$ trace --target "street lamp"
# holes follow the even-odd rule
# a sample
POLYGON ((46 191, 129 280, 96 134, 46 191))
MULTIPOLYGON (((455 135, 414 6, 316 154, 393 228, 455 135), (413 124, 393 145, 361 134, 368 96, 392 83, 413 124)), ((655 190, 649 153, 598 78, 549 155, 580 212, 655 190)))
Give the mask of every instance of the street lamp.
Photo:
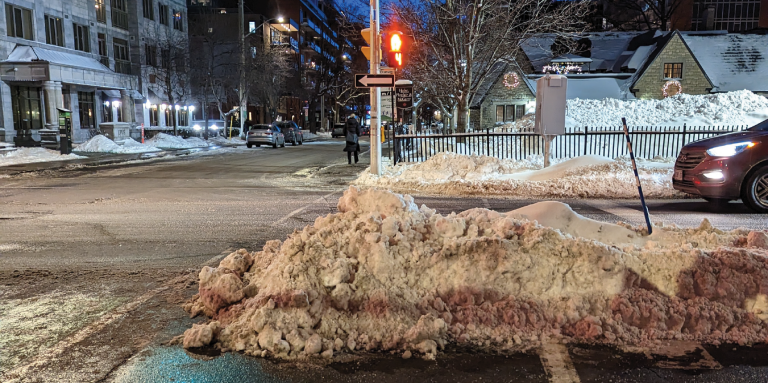
MULTIPOLYGON (((245 92, 245 41, 246 35, 244 30, 245 26, 244 17, 244 0, 239 0, 239 11, 240 21, 239 29, 241 40, 240 84, 238 93, 240 102, 239 118, 240 122, 240 132, 242 133, 244 129, 244 119, 247 108, 247 102, 245 92)), ((253 33, 265 24, 271 21, 276 20, 281 23, 285 20, 280 16, 275 18, 269 19, 263 22, 257 27, 253 28, 248 35, 253 33)))

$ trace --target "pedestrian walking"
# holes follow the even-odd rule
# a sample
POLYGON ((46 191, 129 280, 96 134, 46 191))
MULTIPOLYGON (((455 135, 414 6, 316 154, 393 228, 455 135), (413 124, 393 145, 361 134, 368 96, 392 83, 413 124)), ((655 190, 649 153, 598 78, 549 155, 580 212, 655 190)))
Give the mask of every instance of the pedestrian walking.
POLYGON ((344 134, 345 132, 346 145, 344 149, 347 152, 348 162, 351 166, 352 162, 352 156, 354 153, 354 159, 355 165, 359 160, 358 155, 360 150, 359 139, 361 132, 360 124, 355 115, 356 114, 351 114, 346 121, 344 134))

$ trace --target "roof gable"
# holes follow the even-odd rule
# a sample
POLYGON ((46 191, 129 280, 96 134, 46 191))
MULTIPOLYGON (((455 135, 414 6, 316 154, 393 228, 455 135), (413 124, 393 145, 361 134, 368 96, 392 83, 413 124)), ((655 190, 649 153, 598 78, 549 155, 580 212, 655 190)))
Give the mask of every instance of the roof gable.
POLYGON ((734 91, 746 89, 753 91, 768 91, 768 35, 740 34, 702 35, 683 33, 682 37, 700 63, 705 72, 719 91, 734 91))
POLYGON ((642 80, 645 76, 649 75, 648 69, 652 67, 663 53, 667 50, 671 42, 679 40, 682 44, 690 57, 691 57, 710 85, 710 87, 714 87, 712 80, 708 77, 706 72, 681 35, 679 31, 675 31, 673 32, 661 37, 658 42, 658 49, 652 51, 648 58, 645 62, 641 69, 637 71, 636 75, 630 85, 630 89, 634 89, 638 82, 642 80))

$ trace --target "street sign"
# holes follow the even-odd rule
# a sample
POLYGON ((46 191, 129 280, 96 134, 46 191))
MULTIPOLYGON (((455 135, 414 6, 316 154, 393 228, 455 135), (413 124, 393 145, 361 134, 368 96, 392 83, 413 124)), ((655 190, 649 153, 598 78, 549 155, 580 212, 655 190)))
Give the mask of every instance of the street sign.
POLYGON ((391 88, 388 89, 391 89, 386 91, 382 90, 381 92, 380 107, 382 118, 386 117, 391 120, 393 117, 392 99, 393 99, 391 88))
POLYGON ((395 102, 397 108, 403 109, 412 108, 413 106, 413 85, 405 85, 403 86, 396 86, 396 98, 395 102))
POLYGON ((392 87, 394 84, 394 76, 389 74, 355 74, 355 84, 356 88, 363 88, 386 87, 392 87))

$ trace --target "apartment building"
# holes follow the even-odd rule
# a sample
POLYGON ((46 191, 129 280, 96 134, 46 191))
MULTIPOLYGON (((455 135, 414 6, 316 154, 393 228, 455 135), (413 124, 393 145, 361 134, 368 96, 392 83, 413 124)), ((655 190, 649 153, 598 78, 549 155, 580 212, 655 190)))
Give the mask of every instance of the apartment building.
MULTIPOLYGON (((4 0, 0 9, 0 129, 0 140, 25 145, 35 145, 40 139, 40 131, 58 128, 58 108, 72 110, 73 141, 80 142, 87 140, 99 127, 103 128, 119 126, 123 135, 147 120, 148 94, 148 82, 143 75, 145 34, 151 24, 182 31, 186 24, 186 8, 184 0, 4 0), (148 5, 152 8, 149 14, 145 11, 148 5)), ((162 103, 164 95, 160 95, 155 102, 162 103)))
POLYGON ((698 31, 725 30, 729 32, 743 32, 750 31, 760 28, 768 28, 768 0, 679 0, 678 10, 673 17, 671 23, 671 29, 698 31))

